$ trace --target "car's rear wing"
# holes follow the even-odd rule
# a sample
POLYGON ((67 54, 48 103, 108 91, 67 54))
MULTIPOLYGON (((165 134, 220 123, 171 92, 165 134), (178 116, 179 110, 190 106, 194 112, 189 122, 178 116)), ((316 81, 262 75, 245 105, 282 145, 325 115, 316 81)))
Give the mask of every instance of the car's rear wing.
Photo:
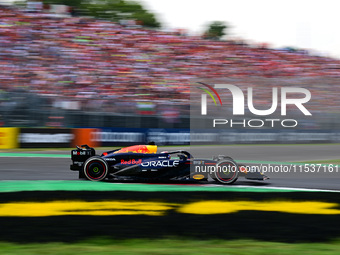
POLYGON ((72 164, 70 167, 71 170, 81 170, 82 166, 87 159, 93 156, 95 156, 96 152, 95 149, 85 144, 86 145, 76 146, 78 148, 74 150, 71 150, 71 154, 72 164))

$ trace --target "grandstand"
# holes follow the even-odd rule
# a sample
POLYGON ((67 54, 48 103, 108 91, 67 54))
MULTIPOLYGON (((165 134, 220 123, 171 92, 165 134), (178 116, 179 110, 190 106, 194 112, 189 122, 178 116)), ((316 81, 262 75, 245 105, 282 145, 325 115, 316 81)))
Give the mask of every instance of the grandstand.
MULTIPOLYGON (((1 123, 6 126, 42 126, 49 122, 49 117, 62 117, 59 126, 125 126, 120 116, 134 116, 134 122, 143 115, 159 119, 143 125, 159 126, 182 127, 189 123, 183 120, 189 113, 190 84, 194 81, 204 81, 209 83, 224 82, 232 82, 242 87, 252 86, 257 88, 257 96, 261 95, 261 88, 280 85, 308 87, 317 98, 311 102, 312 109, 319 113, 329 112, 338 113, 340 105, 336 95, 338 78, 340 78, 340 60, 331 58, 311 55, 306 50, 276 49, 253 45, 240 41, 213 41, 195 37, 147 29, 88 18, 76 17, 55 17, 43 12, 33 13, 26 10, 2 6, 0 10, 0 105, 1 123), (114 118, 108 121, 97 116, 99 112, 104 116, 110 116, 114 118), (41 114, 36 116, 37 109, 41 114)), ((254 103, 266 105, 267 100, 262 98, 254 103)))

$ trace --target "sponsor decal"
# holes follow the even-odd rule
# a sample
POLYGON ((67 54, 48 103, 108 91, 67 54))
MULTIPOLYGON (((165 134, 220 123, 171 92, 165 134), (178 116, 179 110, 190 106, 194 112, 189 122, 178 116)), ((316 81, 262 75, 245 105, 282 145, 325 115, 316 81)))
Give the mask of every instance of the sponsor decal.
POLYGON ((113 142, 117 143, 122 142, 134 142, 138 143, 144 141, 144 134, 139 132, 114 132, 111 131, 107 132, 93 132, 92 135, 92 141, 103 142, 113 142))
POLYGON ((75 155, 86 155, 86 151, 74 151, 76 150, 72 151, 72 154, 75 155))
POLYGON ((148 131, 147 136, 148 141, 153 141, 157 144, 159 145, 164 144, 186 144, 190 143, 190 132, 184 129, 182 129, 176 132, 170 132, 164 129, 150 129, 150 131, 148 131))
POLYGON ((84 162, 76 161, 72 162, 77 165, 81 166, 84 162))
POLYGON ((164 160, 162 161, 155 161, 143 162, 141 165, 144 167, 177 167, 179 165, 179 161, 177 160, 172 161, 168 160, 164 160))
POLYGON ((127 165, 134 164, 141 164, 142 163, 142 159, 137 160, 133 159, 126 161, 122 159, 120 163, 123 164, 129 164, 127 165))
POLYGON ((201 160, 199 162, 198 160, 194 160, 193 163, 195 165, 204 165, 205 163, 205 162, 201 160))
POLYGON ((70 143, 74 136, 73 134, 52 134, 34 133, 24 133, 20 135, 20 139, 21 143, 70 143))
POLYGON ((204 179, 204 175, 200 174, 195 174, 193 177, 193 179, 198 180, 204 179))

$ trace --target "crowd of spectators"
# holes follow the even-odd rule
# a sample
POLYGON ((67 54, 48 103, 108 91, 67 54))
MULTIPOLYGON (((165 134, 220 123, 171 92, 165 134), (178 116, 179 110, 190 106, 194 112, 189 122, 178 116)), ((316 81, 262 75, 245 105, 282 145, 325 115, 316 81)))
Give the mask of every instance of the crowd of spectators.
MULTIPOLYGON (((51 105, 76 110, 85 110, 98 109, 116 113, 137 112, 146 108, 148 113, 164 109, 168 112, 188 103, 192 81, 216 82, 225 79, 248 79, 252 77, 267 79, 292 79, 313 78, 335 79, 340 78, 340 61, 329 57, 314 56, 303 50, 281 49, 272 49, 262 46, 254 46, 238 41, 215 41, 173 33, 146 29, 136 26, 126 26, 106 21, 80 17, 55 18, 43 13, 31 13, 23 10, 5 7, 0 7, 0 92, 14 91, 18 89, 50 98, 51 105)), ((325 101, 330 99, 325 97, 325 101)))

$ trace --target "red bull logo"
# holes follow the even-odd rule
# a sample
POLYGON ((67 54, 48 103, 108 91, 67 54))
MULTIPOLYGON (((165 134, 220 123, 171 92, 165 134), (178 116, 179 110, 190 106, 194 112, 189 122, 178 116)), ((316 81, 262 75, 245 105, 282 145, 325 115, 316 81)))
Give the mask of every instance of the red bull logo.
POLYGON ((127 165, 134 164, 141 164, 142 163, 142 159, 137 160, 133 159, 126 161, 122 159, 121 162, 121 164, 129 164, 127 165))

